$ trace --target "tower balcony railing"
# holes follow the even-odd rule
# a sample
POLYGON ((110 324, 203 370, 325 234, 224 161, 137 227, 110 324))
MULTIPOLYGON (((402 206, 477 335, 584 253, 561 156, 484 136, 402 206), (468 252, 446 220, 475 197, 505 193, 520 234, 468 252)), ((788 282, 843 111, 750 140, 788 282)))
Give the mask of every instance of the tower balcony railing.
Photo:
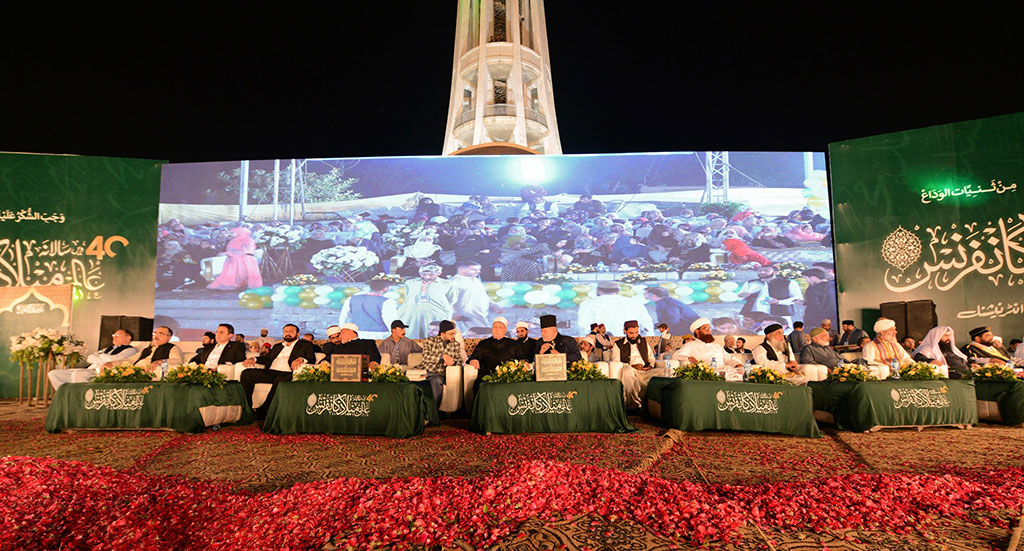
POLYGON ((484 117, 496 116, 515 116, 516 112, 516 106, 512 104, 494 104, 485 106, 484 117))
POLYGON ((546 127, 546 118, 543 114, 536 110, 528 108, 526 108, 524 113, 527 120, 531 120, 540 124, 546 127))
POLYGON ((463 112, 456 117, 453 127, 456 128, 460 126, 469 122, 473 121, 475 117, 475 109, 470 109, 463 112))

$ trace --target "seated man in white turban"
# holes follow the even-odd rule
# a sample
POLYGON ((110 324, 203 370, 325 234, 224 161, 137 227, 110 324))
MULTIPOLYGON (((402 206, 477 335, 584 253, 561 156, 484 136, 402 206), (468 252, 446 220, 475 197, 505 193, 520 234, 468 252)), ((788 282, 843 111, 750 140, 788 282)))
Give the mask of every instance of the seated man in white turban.
POLYGON ((955 346, 955 338, 953 328, 946 326, 938 326, 931 329, 913 352, 913 360, 921 362, 928 362, 937 366, 939 371, 944 373, 948 378, 955 379, 970 378, 970 373, 967 356, 955 346))
POLYGON ((866 343, 862 349, 862 356, 872 370, 872 374, 882 379, 886 378, 892 373, 893 368, 897 369, 913 362, 909 354, 897 340, 895 322, 887 318, 880 318, 874 323, 875 339, 866 343))
POLYGON ((753 349, 753 360, 757 366, 773 370, 779 373, 795 385, 806 385, 808 377, 802 375, 792 349, 789 345, 782 324, 772 324, 764 328, 765 337, 764 341, 753 349))
POLYGON ((625 337, 614 343, 612 351, 612 361, 618 361, 624 363, 620 377, 623 386, 625 405, 627 409, 636 409, 641 407, 641 399, 651 378, 671 376, 669 369, 664 367, 659 368, 655 367, 655 355, 647 340, 639 335, 639 322, 634 320, 624 322, 625 337))
POLYGON ((716 343, 711 330, 710 320, 706 318, 700 318, 691 323, 690 330, 694 337, 694 340, 687 342, 672 354, 672 359, 682 362, 703 362, 709 365, 713 364, 719 368, 724 367, 735 367, 743 365, 730 354, 727 354, 722 346, 716 343))

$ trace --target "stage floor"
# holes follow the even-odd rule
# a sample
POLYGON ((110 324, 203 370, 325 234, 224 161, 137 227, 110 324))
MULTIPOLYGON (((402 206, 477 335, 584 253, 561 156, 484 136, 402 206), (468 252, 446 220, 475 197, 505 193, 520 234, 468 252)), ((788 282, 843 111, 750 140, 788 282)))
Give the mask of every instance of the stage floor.
MULTIPOLYGON (((280 436, 262 434, 256 425, 229 428, 203 434, 181 434, 170 432, 77 432, 51 435, 43 431, 44 408, 20 407, 8 400, 0 403, 0 455, 42 457, 85 462, 148 475, 171 475, 198 481, 227 483, 239 490, 260 493, 278 491, 298 484, 348 477, 364 479, 447 476, 473 478, 498 475, 528 460, 546 460, 606 468, 625 473, 712 487, 811 483, 827 477, 900 473, 947 474, 953 465, 960 470, 989 471, 1024 467, 1024 429, 982 424, 971 430, 937 428, 923 431, 897 430, 862 435, 824 427, 825 438, 815 439, 727 432, 691 433, 666 431, 633 416, 630 420, 640 431, 634 434, 479 435, 468 431, 468 419, 449 419, 418 437, 407 439, 318 435, 280 436)), ((1020 509, 986 511, 1003 526, 982 526, 962 519, 944 518, 926 531, 897 535, 865 526, 820 533, 748 525, 740 529, 739 543, 711 543, 711 547, 723 549, 1007 549, 1013 527, 1019 523, 1020 509)), ((672 540, 656 529, 621 517, 591 514, 544 521, 534 517, 492 548, 521 550, 546 549, 690 549, 684 540, 672 540)))

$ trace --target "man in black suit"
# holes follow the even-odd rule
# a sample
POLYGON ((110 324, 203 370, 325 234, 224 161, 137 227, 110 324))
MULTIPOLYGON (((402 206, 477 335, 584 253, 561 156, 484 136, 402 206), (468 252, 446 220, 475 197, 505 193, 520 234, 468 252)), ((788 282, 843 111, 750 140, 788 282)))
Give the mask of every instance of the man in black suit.
POLYGON ((328 327, 327 332, 329 342, 324 345, 323 352, 326 356, 325 360, 329 362, 334 354, 367 356, 370 370, 377 367, 382 359, 374 340, 358 338, 358 326, 353 323, 347 323, 341 326, 334 326, 328 327))
POLYGON ((246 358, 246 346, 242 343, 234 341, 234 327, 230 324, 224 323, 219 325, 214 335, 214 342, 205 344, 189 362, 201 364, 210 369, 215 369, 221 364, 232 364, 244 362, 246 358))
POLYGON ((241 373, 240 381, 247 399, 251 406, 253 393, 256 383, 267 383, 273 385, 262 406, 253 410, 256 417, 261 419, 265 418, 276 391, 277 383, 284 381, 290 381, 294 371, 299 369, 306 363, 315 363, 316 359, 313 344, 308 341, 299 339, 299 328, 293 324, 284 325, 282 336, 283 342, 277 344, 265 355, 255 358, 245 360, 243 365, 248 368, 254 368, 258 363, 261 367, 257 369, 246 369, 241 373))

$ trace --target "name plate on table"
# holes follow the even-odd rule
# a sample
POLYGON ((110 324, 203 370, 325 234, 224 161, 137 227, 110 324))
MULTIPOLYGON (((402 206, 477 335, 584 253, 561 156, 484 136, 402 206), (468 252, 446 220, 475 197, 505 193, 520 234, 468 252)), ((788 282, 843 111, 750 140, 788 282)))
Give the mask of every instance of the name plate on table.
POLYGON ((331 355, 331 375, 330 380, 333 382, 358 382, 362 381, 363 368, 364 364, 362 355, 338 354, 331 355))
POLYGON ((535 370, 536 381, 567 381, 567 366, 565 354, 537 354, 535 358, 534 366, 535 370))

